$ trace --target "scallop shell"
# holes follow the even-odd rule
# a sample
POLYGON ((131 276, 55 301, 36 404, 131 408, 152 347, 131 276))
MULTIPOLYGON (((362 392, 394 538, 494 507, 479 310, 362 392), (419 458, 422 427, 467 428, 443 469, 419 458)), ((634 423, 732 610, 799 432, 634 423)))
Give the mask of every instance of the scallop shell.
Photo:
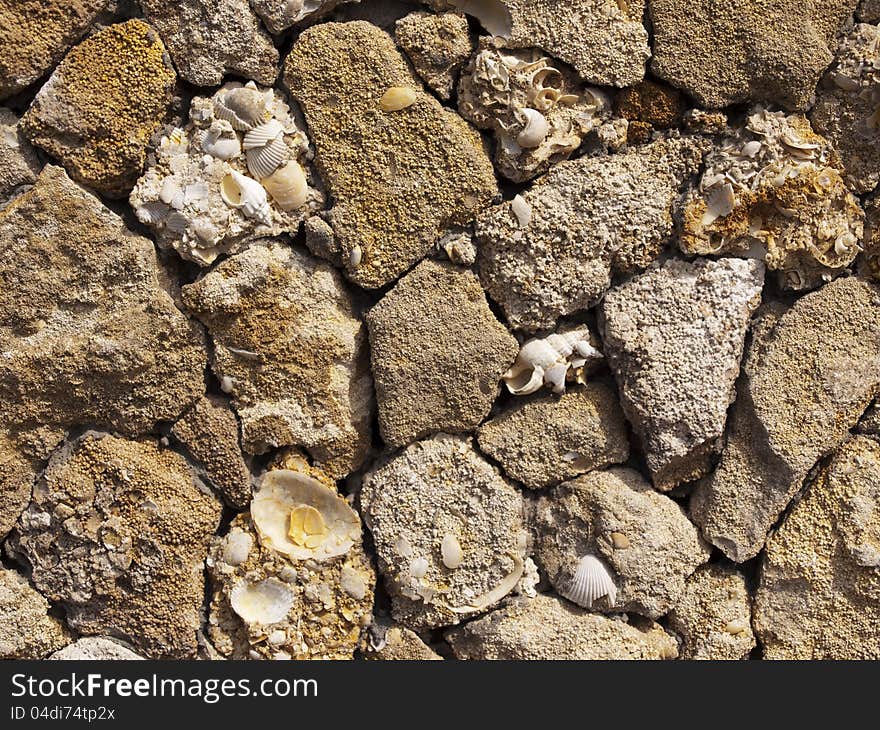
POLYGON ((224 177, 221 183, 220 190, 221 196, 225 203, 231 207, 241 210, 244 215, 255 220, 267 226, 271 224, 271 211, 268 204, 267 191, 260 183, 238 172, 233 170, 224 177))
POLYGON ((566 588, 559 591, 561 595, 582 607, 591 608, 593 602, 605 596, 610 607, 616 603, 617 589, 609 572, 603 563, 597 558, 591 555, 585 555, 580 559, 573 577, 566 588))
POLYGON ((270 120, 248 131, 244 136, 243 145, 245 151, 264 146, 284 135, 284 127, 275 118, 270 120))
POLYGON ((308 198, 308 186, 305 174, 298 162, 292 160, 280 167, 267 177, 262 179, 263 185, 277 205, 284 211, 292 211, 304 205, 308 198))
POLYGON ((269 578, 255 583, 245 580, 238 581, 230 593, 230 603, 233 609, 247 624, 270 625, 284 620, 293 606, 296 598, 295 594, 290 588, 280 581, 274 578, 269 578))
POLYGON ((287 470, 272 470, 263 477, 260 489, 251 502, 251 515, 262 544, 268 548, 297 559, 327 560, 346 553, 361 537, 361 525, 357 513, 331 488, 312 478, 298 472, 287 470))
POLYGON ((249 148, 246 152, 247 167, 251 174, 260 179, 268 177, 284 163, 287 158, 289 150, 282 136, 273 139, 264 146, 249 148))
POLYGON ((266 100, 265 95, 258 91, 253 83, 242 87, 235 87, 219 92, 214 99, 214 113, 217 118, 229 122, 233 128, 239 131, 251 130, 262 122, 266 115, 266 100))
POLYGON ((157 200, 148 202, 138 207, 135 211, 138 220, 145 224, 158 224, 167 216, 171 209, 166 203, 157 200))
POLYGON ((543 114, 535 109, 525 108, 518 111, 525 118, 523 130, 519 133, 516 139, 517 144, 526 149, 538 147, 544 140, 549 132, 549 124, 543 114))

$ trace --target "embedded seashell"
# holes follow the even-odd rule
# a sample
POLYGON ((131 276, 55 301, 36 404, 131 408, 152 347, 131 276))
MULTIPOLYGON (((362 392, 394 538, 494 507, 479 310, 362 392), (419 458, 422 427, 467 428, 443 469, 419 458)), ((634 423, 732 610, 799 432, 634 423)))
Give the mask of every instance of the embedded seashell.
POLYGON ((453 606, 441 600, 434 601, 439 605, 456 614, 464 614, 482 610, 498 602, 516 587, 523 575, 525 568, 525 562, 517 555, 513 555, 514 567, 497 585, 482 595, 470 599, 466 605, 458 606, 453 606))
POLYGON ((247 624, 268 625, 274 624, 284 620, 295 602, 296 595, 290 588, 280 581, 274 578, 269 578, 256 583, 245 580, 238 581, 230 593, 230 604, 233 609, 247 624))
POLYGON ((308 186, 305 173, 297 161, 291 160, 276 170, 270 175, 262 179, 263 185, 277 205, 284 211, 292 211, 305 204, 308 198, 308 186))
POLYGON ((294 558, 324 560, 345 554, 361 537, 360 517, 334 490, 314 479, 298 472, 286 470, 272 470, 263 477, 260 488, 251 503, 251 515, 263 546, 294 558))
POLYGON ((459 567, 463 561, 463 552, 459 542, 455 535, 451 534, 446 534, 441 541, 441 558, 444 565, 450 569, 455 569, 459 567))
POLYGON ((618 532, 611 532, 610 536, 612 544, 615 549, 626 549, 630 547, 630 541, 625 534, 618 532))
POLYGON ((528 226, 531 220, 532 210, 530 205, 521 195, 517 194, 513 199, 511 203, 511 210, 516 218, 521 228, 528 226))
POLYGON ((266 100, 265 95, 259 92, 254 85, 231 88, 217 93, 214 100, 214 112, 216 117, 230 123, 234 129, 241 131, 250 130, 262 122, 266 115, 266 100))
POLYGON ((417 579, 423 578, 427 573, 429 566, 428 560, 423 557, 417 557, 410 562, 409 569, 410 576, 417 579))
POLYGON ((478 19, 480 23, 490 35, 508 39, 512 32, 512 18, 509 10, 501 0, 452 0, 452 4, 461 12, 472 15, 478 19))
POLYGON ((741 151, 743 156, 750 158, 755 157, 760 151, 762 146, 761 141, 753 140, 746 143, 743 147, 741 151))
POLYGON ((713 223, 717 219, 729 215, 735 207, 735 197, 732 185, 728 182, 709 195, 707 199, 707 209, 701 221, 703 226, 707 226, 713 223))
POLYGON ((164 203, 178 210, 184 207, 184 192, 180 187, 174 177, 170 176, 164 179, 159 194, 159 199, 164 203))
POLYGON ((188 219, 181 213, 177 211, 173 211, 165 220, 165 227, 172 232, 180 234, 186 231, 188 226, 188 219))
POLYGON ((229 376, 223 376, 220 380, 220 386, 221 390, 225 393, 231 393, 234 388, 234 379, 229 376))
POLYGON ((267 191, 260 183, 236 171, 232 171, 223 178, 220 188, 221 197, 225 203, 231 207, 241 210, 244 215, 255 220, 267 226, 271 224, 271 211, 268 204, 267 191))
POLYGON ((749 628, 748 624, 744 621, 740 619, 735 619, 730 621, 725 625, 724 630, 727 633, 734 635, 745 633, 749 628))
POLYGON ((246 160, 248 169, 251 174, 260 179, 268 177, 285 162, 290 150, 281 135, 268 143, 264 146, 247 149, 246 154, 246 160))
POLYGON ((561 334, 555 333, 545 338, 534 338, 523 344, 513 366, 502 376, 509 391, 516 395, 526 395, 536 392, 545 384, 551 385, 555 393, 564 393, 566 375, 569 369, 582 368, 589 360, 602 360, 602 354, 589 343, 589 332, 585 329, 577 329, 561 334))
POLYGON ((561 595, 582 607, 591 608, 594 601, 603 597, 607 599, 609 607, 614 605, 616 601, 617 589, 612 578, 604 564, 597 558, 591 555, 586 555, 580 559, 573 577, 567 587, 559 591, 561 595))
POLYGON ((349 255, 349 265, 354 268, 358 267, 361 263, 363 254, 362 249, 359 245, 355 245, 352 249, 349 255))
POLYGON ((417 98, 416 91, 409 87, 398 86, 389 88, 380 99, 379 104, 383 112, 392 112, 402 110, 414 104, 417 98))
POLYGON ((525 117, 524 128, 517 136, 516 141, 521 147, 528 149, 538 147, 544 140, 549 132, 549 124, 543 114, 535 109, 525 108, 518 111, 520 114, 525 117))
POLYGON ((241 152, 241 145, 237 135, 231 124, 227 121, 217 120, 201 135, 201 147, 204 152, 220 160, 229 160, 238 156, 241 152))
POLYGON ((140 206, 134 211, 138 219, 145 224, 158 224, 167 216, 171 209, 166 203, 159 201, 151 201, 140 206))
POLYGON ((255 148, 262 147, 284 135, 284 129, 280 122, 274 119, 271 119, 266 122, 248 131, 245 135, 242 147, 247 151, 255 148))
POLYGON ((234 529, 228 534, 224 540, 223 551, 223 559, 228 565, 235 566, 245 562, 253 545, 253 539, 250 534, 238 529, 234 529))

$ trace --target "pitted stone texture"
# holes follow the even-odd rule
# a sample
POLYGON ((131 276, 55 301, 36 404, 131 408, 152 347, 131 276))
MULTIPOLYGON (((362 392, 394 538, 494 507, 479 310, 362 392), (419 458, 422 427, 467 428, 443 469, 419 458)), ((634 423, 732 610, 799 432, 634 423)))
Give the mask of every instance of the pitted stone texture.
POLYGON ((526 542, 522 496, 493 469, 464 439, 441 434, 432 439, 416 442, 366 475, 360 496, 362 513, 376 545, 379 568, 392 599, 392 614, 397 621, 411 629, 420 630, 454 624, 494 606, 516 587, 524 571, 526 542))
MULTIPOLYGON (((270 32, 277 35, 294 25, 303 24, 307 21, 315 20, 333 10, 338 5, 349 2, 359 3, 359 0, 250 0, 250 5, 263 21, 270 32)), ((376 0, 370 0, 369 5, 376 6, 376 0)))
POLYGON ((25 578, 14 571, 0 568, 0 659, 42 659, 52 652, 66 645, 70 640, 67 630, 59 620, 48 614, 49 605, 45 598, 32 587, 25 578))
POLYGON ((872 439, 856 437, 843 445, 831 461, 819 474, 768 541, 755 605, 755 627, 764 649, 764 658, 793 660, 816 659, 880 659, 880 636, 877 631, 880 614, 880 446, 872 439))
POLYGON ((67 51, 87 30, 95 18, 108 4, 109 0, 0 0, 0 28, 5 29, 0 38, 0 99, 4 99, 24 89, 48 72, 64 55, 67 51))
POLYGON ((189 464, 173 451, 160 451, 154 442, 125 440, 114 436, 90 432, 56 452, 34 490, 32 502, 22 516, 11 540, 13 550, 32 566, 34 584, 49 599, 63 604, 69 625, 80 633, 120 637, 150 658, 183 658, 195 655, 204 593, 204 564, 208 542, 219 526, 222 505, 194 480, 189 464))
POLYGON ((559 317, 594 305, 609 287, 612 273, 629 273, 647 267, 663 248, 673 231, 673 212, 685 184, 697 170, 708 143, 696 138, 662 140, 611 156, 591 157, 560 163, 521 195, 531 209, 530 221, 522 226, 508 203, 491 208, 478 218, 479 270, 481 281, 493 299, 500 304, 511 326, 528 330, 551 328, 559 317))
POLYGON ((198 86, 214 86, 220 84, 227 73, 232 73, 268 86, 273 86, 278 73, 279 55, 270 37, 263 28, 246 0, 140 0, 146 20, 155 27, 167 47, 182 78, 198 86))
POLYGON ((743 3, 735 0, 651 0, 649 12, 654 32, 652 71, 661 78, 693 95, 701 106, 715 109, 746 101, 764 101, 780 104, 788 110, 803 110, 808 106, 822 71, 830 64, 836 44, 835 36, 854 10, 857 0, 763 0, 743 3))
POLYGON ((517 399, 512 406, 482 426, 476 437, 482 451, 500 463, 507 475, 532 489, 545 488, 592 470, 627 461, 629 454, 626 424, 614 389, 602 383, 589 383, 583 387, 572 388, 560 397, 546 396, 524 402, 517 399))
POLYGON ((34 471, 74 426, 92 424, 131 435, 146 433, 159 421, 173 420, 204 392, 205 343, 198 327, 183 316, 164 287, 153 243, 126 230, 121 219, 71 181, 59 167, 46 166, 35 186, 12 201, 0 214, 0 349, 0 462, 0 499, 4 507, 0 521, 0 535, 5 535, 29 498, 34 471))
POLYGON ((691 262, 672 259, 607 292, 602 307, 604 353, 618 382, 623 408, 641 442, 655 487, 665 490, 708 473, 713 455, 720 450, 728 408, 734 397, 734 389, 750 317, 760 302, 764 273, 763 263, 752 259, 697 259, 691 262))
POLYGON ((128 194, 143 169, 149 140, 167 118, 176 76, 161 40, 153 29, 141 20, 133 20, 111 26, 93 35, 71 50, 39 92, 22 120, 22 129, 31 142, 62 162, 73 179, 111 197, 122 197, 128 194))
POLYGON ((302 107, 317 151, 316 165, 336 205, 328 214, 348 277, 361 286, 374 289, 392 281, 427 254, 441 236, 453 226, 465 224, 498 194, 494 172, 478 132, 424 91, 387 33, 364 21, 345 23, 324 23, 306 30, 298 39, 285 63, 284 82, 302 107), (392 86, 413 89, 415 103, 396 111, 383 111, 379 101, 392 86))
POLYGON ((487 2, 483 0, 427 0, 434 7, 452 7, 477 17, 498 46, 512 48, 541 48, 548 54, 571 65, 586 82, 622 87, 636 83, 644 77, 646 62, 650 56, 647 32, 642 22, 645 9, 645 0, 628 0, 624 2, 608 2, 604 0, 500 0, 487 2))
POLYGON ((680 636, 683 642, 680 651, 680 658, 694 660, 738 660, 747 658, 756 644, 751 625, 751 601, 743 576, 736 570, 715 565, 707 565, 698 569, 688 580, 683 594, 669 615, 669 628, 680 636))
POLYGON ((563 594, 567 593, 580 559, 590 554, 606 563, 617 588, 616 601, 612 604, 606 597, 593 604, 593 609, 608 612, 632 611, 655 619, 667 613, 678 601, 685 589, 685 582, 696 569, 708 560, 710 551, 682 510, 673 500, 657 492, 635 470, 615 468, 606 471, 590 473, 554 488, 543 495, 537 504, 535 518, 537 557, 557 591, 563 594))
POLYGON ((426 260, 403 278, 366 316, 370 334, 372 365, 378 404, 380 429, 383 440, 391 446, 401 446, 435 432, 459 432, 472 430, 488 415, 498 391, 501 376, 515 359, 518 349, 517 341, 493 315, 475 275, 450 264, 426 260))
POLYGON ((202 279, 183 288, 183 299, 188 309, 206 324, 214 344, 213 369, 229 392, 242 424, 243 447, 250 453, 262 453, 281 446, 304 446, 318 463, 338 478, 360 467, 369 449, 373 401, 365 329, 343 279, 332 267, 278 240, 264 240, 221 263, 202 279))
POLYGON ((852 277, 836 280, 799 299, 784 315, 771 315, 771 322, 755 333, 745 364, 728 430, 725 449, 716 471, 699 485, 691 500, 691 515, 705 537, 737 563, 758 555, 769 531, 818 459, 834 450, 880 390, 880 293, 871 285, 852 277))
POLYGON ((363 652, 366 660, 393 661, 435 661, 443 659, 420 638, 418 634, 402 626, 398 626, 392 622, 383 621, 374 617, 372 624, 367 632, 368 636, 364 642, 363 652))
POLYGON ((47 658, 54 660, 76 660, 101 661, 116 660, 120 661, 143 660, 144 658, 116 641, 103 637, 83 637, 75 642, 57 651, 47 658))
POLYGON ((196 402, 177 422, 171 430, 171 435, 182 444, 190 456, 202 478, 220 494, 226 504, 236 509, 245 509, 249 503, 252 495, 250 472, 243 458, 239 443, 239 430, 237 418, 220 398, 206 397, 196 402))
POLYGON ((428 86, 444 100, 449 100, 459 71, 473 50, 468 23, 465 16, 453 13, 433 14, 415 11, 397 22, 395 28, 395 40, 408 56, 417 73, 428 86))
POLYGON ((10 110, 0 107, 0 208, 5 200, 14 194, 23 186, 35 183, 42 166, 39 161, 36 152, 27 140, 20 129, 18 117, 10 110))
POLYGON ((865 23, 875 23, 880 22, 880 0, 861 0, 857 12, 858 19, 865 23))
POLYGON ((477 620, 447 632, 446 637, 458 659, 493 660, 649 660, 674 659, 677 655, 676 641, 656 623, 635 617, 629 622, 589 613, 568 602, 551 595, 539 594, 533 598, 517 599, 477 620))

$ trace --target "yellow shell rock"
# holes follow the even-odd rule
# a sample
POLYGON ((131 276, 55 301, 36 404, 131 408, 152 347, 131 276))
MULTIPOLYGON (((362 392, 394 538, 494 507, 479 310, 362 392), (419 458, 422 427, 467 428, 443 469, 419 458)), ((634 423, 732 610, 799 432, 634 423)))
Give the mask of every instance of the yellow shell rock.
POLYGON ((313 559, 326 560, 343 555, 355 544, 361 541, 361 525, 359 516, 333 488, 297 471, 279 469, 268 472, 263 476, 260 488, 251 503, 251 516, 262 545, 297 560, 313 559))
POLYGON ((414 89, 407 87, 391 87, 384 93, 379 102, 381 109, 385 112, 399 111, 408 107, 415 103, 417 97, 414 89))

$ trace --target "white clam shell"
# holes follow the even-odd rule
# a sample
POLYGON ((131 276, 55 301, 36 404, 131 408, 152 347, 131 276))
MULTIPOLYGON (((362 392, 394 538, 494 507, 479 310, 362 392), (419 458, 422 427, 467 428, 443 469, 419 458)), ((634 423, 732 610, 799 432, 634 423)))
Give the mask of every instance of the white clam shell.
POLYGON ((582 607, 591 608, 593 602, 605 596, 610 607, 616 603, 617 588, 607 568, 599 559, 591 555, 585 555, 579 561, 574 575, 567 586, 560 590, 560 594, 582 607))
POLYGON ((441 542, 441 558, 444 565, 450 569, 456 569, 463 563, 463 552, 459 542, 456 536, 450 533, 445 535, 441 542))
POLYGON ((239 529, 233 529, 224 539, 222 556, 224 561, 229 565, 236 566, 246 561, 250 551, 253 546, 253 539, 250 534, 239 529))
POLYGON ((522 147, 528 149, 538 147, 544 140, 549 132, 549 124, 547 120, 541 112, 528 108, 524 108, 519 111, 525 118, 525 125, 522 131, 517 135, 516 142, 522 147))
POLYGON ((284 129, 280 122, 275 119, 271 119, 266 122, 250 130, 245 134, 242 147, 245 151, 264 146, 284 135, 284 129))
POLYGON ((270 175, 262 179, 263 185, 277 205, 284 211, 292 211, 304 205, 308 199, 308 184, 304 171, 297 161, 291 160, 276 170, 270 175))
POLYGON ((251 516, 262 543, 265 547, 299 560, 306 559, 326 560, 347 553, 352 546, 361 539, 361 526, 359 516, 334 490, 312 478, 298 472, 287 470, 273 470, 263 476, 260 488, 251 503, 251 516), (311 507, 319 512, 327 529, 327 536, 319 545, 310 548, 292 542, 289 533, 291 512, 298 507, 311 507))
POLYGON ((289 153, 288 148, 281 135, 269 141, 266 145, 247 149, 246 154, 247 167, 251 174, 260 179, 268 177, 285 162, 289 153))
POLYGON ((246 217, 251 218, 267 226, 271 224, 271 211, 268 204, 267 191, 260 183, 238 172, 233 170, 224 177, 221 183, 220 190, 221 196, 225 203, 231 207, 241 210, 246 217))
POLYGON ((244 131, 252 129, 266 119, 266 100, 265 95, 259 92, 254 85, 250 85, 234 87, 219 91, 213 102, 215 116, 219 119, 229 122, 235 130, 244 131))
POLYGON ((294 604, 296 599, 294 592, 282 582, 274 578, 269 578, 255 583, 245 580, 238 581, 230 593, 230 603, 233 609, 247 624, 270 625, 283 621, 294 604))

